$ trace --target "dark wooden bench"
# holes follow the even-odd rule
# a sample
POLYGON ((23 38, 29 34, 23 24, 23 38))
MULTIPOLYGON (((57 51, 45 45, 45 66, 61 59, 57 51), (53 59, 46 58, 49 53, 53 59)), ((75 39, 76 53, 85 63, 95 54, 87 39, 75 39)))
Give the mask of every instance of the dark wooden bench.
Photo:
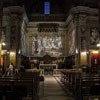
POLYGON ((10 88, 9 90, 6 88, 5 91, 1 90, 0 91, 6 93, 4 94, 5 96, 9 95, 11 96, 10 100, 12 100, 16 99, 15 97, 19 96, 20 98, 21 96, 21 100, 22 100, 23 97, 29 97, 33 100, 36 100, 38 98, 39 86, 39 80, 40 82, 39 78, 40 72, 38 71, 34 71, 36 72, 25 72, 19 73, 16 75, 12 77, 0 77, 0 87, 8 87, 10 88), (13 98, 14 96, 14 99, 13 98))
POLYGON ((99 98, 100 100, 100 75, 94 74, 86 74, 85 72, 85 75, 82 71, 78 70, 65 70, 67 71, 62 71, 62 75, 61 79, 63 86, 64 84, 65 89, 68 89, 72 95, 73 96, 77 99, 85 100, 83 99, 85 98, 89 98, 87 99, 92 98, 99 98))
POLYGON ((81 78, 80 85, 79 83, 80 87, 79 86, 80 91, 79 96, 81 96, 81 98, 84 98, 82 99, 86 98, 90 99, 88 98, 99 98, 100 100, 100 75, 92 74, 88 74, 86 75, 82 75, 81 78))

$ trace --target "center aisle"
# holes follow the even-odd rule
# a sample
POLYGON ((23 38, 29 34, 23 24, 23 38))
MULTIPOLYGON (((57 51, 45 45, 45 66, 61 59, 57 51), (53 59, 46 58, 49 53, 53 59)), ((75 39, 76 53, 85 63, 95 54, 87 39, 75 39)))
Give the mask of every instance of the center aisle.
POLYGON ((40 94, 40 99, 38 100, 75 100, 71 97, 68 97, 64 91, 59 84, 54 76, 45 76, 44 85, 44 87, 42 82, 40 85, 40 93, 39 96, 40 94))

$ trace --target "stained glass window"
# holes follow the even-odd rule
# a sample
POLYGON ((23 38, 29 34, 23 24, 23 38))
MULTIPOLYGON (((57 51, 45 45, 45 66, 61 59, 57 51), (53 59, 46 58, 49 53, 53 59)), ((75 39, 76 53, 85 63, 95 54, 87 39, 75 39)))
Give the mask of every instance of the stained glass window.
POLYGON ((50 14, 50 3, 51 2, 48 1, 44 2, 44 14, 50 14))

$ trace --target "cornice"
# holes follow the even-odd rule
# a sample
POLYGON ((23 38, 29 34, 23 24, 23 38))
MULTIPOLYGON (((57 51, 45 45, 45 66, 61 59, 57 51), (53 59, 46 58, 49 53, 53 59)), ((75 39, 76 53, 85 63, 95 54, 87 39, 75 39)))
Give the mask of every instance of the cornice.
POLYGON ((73 7, 70 11, 70 13, 75 14, 83 14, 94 15, 98 15, 99 14, 99 10, 97 8, 93 8, 82 6, 76 6, 78 7, 73 7))

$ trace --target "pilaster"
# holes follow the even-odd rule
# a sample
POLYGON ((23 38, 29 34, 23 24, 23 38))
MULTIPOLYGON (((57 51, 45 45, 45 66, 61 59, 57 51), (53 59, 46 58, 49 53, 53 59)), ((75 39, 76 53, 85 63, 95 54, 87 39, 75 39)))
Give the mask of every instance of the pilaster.
POLYGON ((95 26, 97 24, 98 26, 97 21, 94 21, 95 24, 90 24, 93 23, 93 19, 97 18, 98 16, 98 10, 93 8, 86 7, 80 6, 76 6, 78 7, 73 7, 70 12, 72 14, 73 18, 74 24, 76 27, 76 48, 78 51, 78 53, 76 55, 76 65, 80 66, 83 65, 90 65, 89 62, 90 58, 89 57, 89 51, 90 47, 89 49, 90 41, 89 43, 90 39, 89 41, 90 35, 90 26, 95 26))
POLYGON ((4 13, 8 14, 9 18, 9 23, 10 25, 9 30, 10 28, 9 32, 10 30, 9 35, 9 52, 10 52, 9 56, 10 62, 12 62, 16 67, 20 66, 20 59, 21 45, 21 29, 23 20, 23 16, 25 12, 24 8, 23 7, 15 6, 10 6, 12 7, 8 7, 4 9, 8 10, 4 13))

